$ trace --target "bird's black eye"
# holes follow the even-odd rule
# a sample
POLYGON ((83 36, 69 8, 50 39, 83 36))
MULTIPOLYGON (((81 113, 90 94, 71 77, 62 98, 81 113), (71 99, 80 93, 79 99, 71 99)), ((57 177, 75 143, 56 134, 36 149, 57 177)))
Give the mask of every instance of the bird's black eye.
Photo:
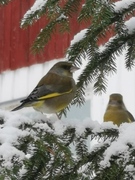
POLYGON ((120 100, 117 102, 120 104, 122 104, 122 101, 120 100))
POLYGON ((71 66, 65 65, 63 65, 62 68, 66 70, 69 70, 71 66))

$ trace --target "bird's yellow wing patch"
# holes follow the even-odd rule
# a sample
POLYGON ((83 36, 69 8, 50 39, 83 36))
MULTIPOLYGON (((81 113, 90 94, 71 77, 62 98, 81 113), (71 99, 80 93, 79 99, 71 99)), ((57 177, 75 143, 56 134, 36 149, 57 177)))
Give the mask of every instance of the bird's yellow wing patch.
POLYGON ((35 102, 31 105, 34 107, 41 107, 43 105, 44 101, 38 101, 36 102, 35 102))
POLYGON ((68 93, 72 92, 72 88, 71 90, 63 93, 53 93, 43 96, 37 99, 40 100, 45 100, 46 99, 55 97, 60 96, 64 94, 68 94, 68 93))
POLYGON ((133 122, 128 118, 128 122, 131 123, 133 122))

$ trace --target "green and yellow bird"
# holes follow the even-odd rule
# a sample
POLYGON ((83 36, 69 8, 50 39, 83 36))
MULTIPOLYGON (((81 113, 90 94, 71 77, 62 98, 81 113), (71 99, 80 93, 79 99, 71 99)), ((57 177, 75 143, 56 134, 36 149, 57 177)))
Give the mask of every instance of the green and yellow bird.
POLYGON ((125 122, 130 123, 135 121, 134 117, 133 116, 126 108, 123 101, 123 96, 120 94, 114 93, 116 94, 111 94, 109 100, 106 110, 106 111, 103 118, 104 118, 104 122, 112 121, 114 125, 115 124, 119 126, 123 123, 125 122))
POLYGON ((75 95, 76 91, 76 86, 75 82, 73 78, 73 72, 79 69, 78 67, 74 66, 73 65, 73 64, 69 62, 63 61, 64 62, 59 62, 54 65, 43 78, 42 78, 34 89, 27 98, 21 101, 21 105, 20 105, 12 110, 13 111, 15 111, 21 109, 25 107, 33 107, 34 109, 43 113, 48 113, 48 114, 52 113, 56 113, 60 111, 66 107, 71 102, 75 95))

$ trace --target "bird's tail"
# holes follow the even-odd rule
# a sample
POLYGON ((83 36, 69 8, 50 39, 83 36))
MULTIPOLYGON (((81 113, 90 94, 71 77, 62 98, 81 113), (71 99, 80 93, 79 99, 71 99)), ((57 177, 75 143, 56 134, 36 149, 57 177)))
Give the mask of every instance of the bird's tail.
POLYGON ((22 109, 24 106, 24 104, 22 104, 17 107, 11 110, 12 111, 14 111, 22 109))

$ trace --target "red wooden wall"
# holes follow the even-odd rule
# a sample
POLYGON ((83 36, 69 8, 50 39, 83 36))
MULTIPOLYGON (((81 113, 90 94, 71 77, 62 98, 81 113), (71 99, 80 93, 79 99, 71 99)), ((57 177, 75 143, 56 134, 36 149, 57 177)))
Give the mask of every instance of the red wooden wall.
POLYGON ((59 35, 61 34, 56 34, 45 48, 45 50, 42 54, 38 55, 34 55, 30 53, 30 48, 33 42, 40 30, 42 28, 45 26, 46 22, 45 18, 43 18, 38 21, 33 25, 32 26, 27 28, 28 29, 21 29, 20 26, 20 21, 23 16, 26 12, 31 6, 34 2, 34 0, 12 0, 8 5, 0 7, 0 72, 9 69, 13 70, 19 68, 31 65, 37 63, 41 63, 52 59, 61 58, 64 56, 66 49, 69 45, 70 41, 77 32, 82 29, 87 25, 77 24, 76 19, 76 17, 72 18, 71 21, 72 26, 71 33, 69 34, 59 35))

